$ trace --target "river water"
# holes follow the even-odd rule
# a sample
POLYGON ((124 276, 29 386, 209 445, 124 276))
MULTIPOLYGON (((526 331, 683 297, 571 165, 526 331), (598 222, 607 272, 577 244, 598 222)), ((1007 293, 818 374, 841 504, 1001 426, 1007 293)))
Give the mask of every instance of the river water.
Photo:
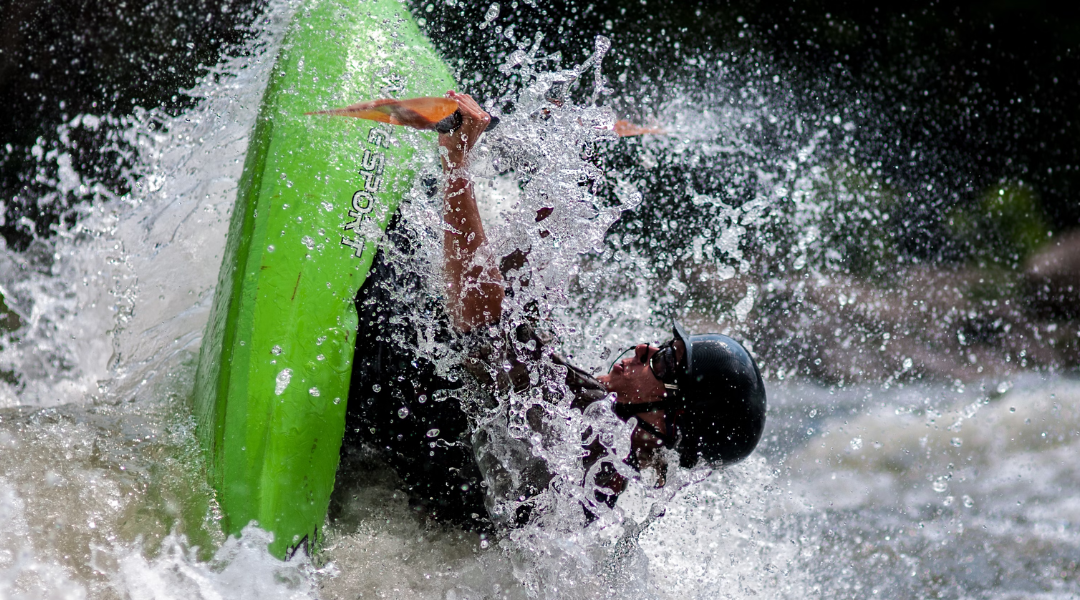
MULTIPOLYGON (((224 539, 202 468, 189 411, 194 371, 249 132, 291 7, 273 3, 251 42, 188 92, 200 102, 177 117, 148 110, 125 116, 80 115, 60 128, 57 144, 36 153, 55 190, 85 197, 72 226, 22 252, 0 251, 0 287, 22 325, 3 339, 0 362, 0 598, 523 598, 690 597, 1077 598, 1080 584, 1080 381, 1051 371, 957 380, 901 378, 825 384, 795 377, 792 370, 767 365, 770 415, 762 444, 750 459, 721 471, 679 470, 660 491, 646 477, 631 484, 611 517, 589 526, 530 526, 491 539, 426 522, 410 509, 392 471, 371 458, 348 463, 338 481, 324 551, 314 560, 277 561, 264 550, 267 534, 251 526, 240 539, 224 539), (71 168, 65 156, 66 131, 106 128, 118 146, 135 153, 131 194, 117 197, 71 168), (650 509, 659 502, 664 516, 650 520, 650 509), (627 534, 646 522, 634 544, 627 534)), ((647 337, 662 340, 666 323, 651 318, 649 289, 680 289, 679 277, 658 279, 654 258, 604 236, 611 222, 640 205, 645 184, 622 172, 608 181, 620 203, 614 206, 578 189, 555 208, 589 205, 589 227, 553 220, 550 237, 533 238, 541 282, 572 271, 577 284, 543 299, 563 311, 564 347, 584 366, 601 369, 611 349, 647 337), (620 288, 618 300, 601 293, 620 288)), ((577 188, 581 176, 596 177, 579 144, 605 142, 601 133, 572 134, 584 124, 609 123, 612 113, 585 100, 542 123, 510 115, 482 149, 477 175, 486 217, 510 222, 492 227, 493 240, 510 245, 532 234, 514 224, 538 191, 577 188), (524 178, 499 163, 531 150, 548 161, 524 178)), ((756 169, 753 143, 733 132, 739 122, 801 119, 775 104, 749 102, 739 111, 709 106, 697 119, 685 109, 693 90, 672 101, 671 137, 633 146, 634 159, 647 167, 665 153, 705 163, 719 154, 746 163, 734 169, 756 169)), ((714 224, 715 249, 719 273, 735 265, 768 209, 751 206, 714 224)), ((719 319, 707 310, 693 321, 736 330, 752 312, 755 292, 746 291, 719 319)), ((811 133, 794 141, 790 161, 813 163, 820 136, 811 133)), ((549 81, 535 55, 508 59, 507 70, 533 69, 522 80, 549 81)), ((775 200, 800 189, 795 180, 774 182, 775 200)), ((811 202, 787 226, 805 226, 816 212, 811 202)), ((602 89, 597 69, 580 68, 574 74, 602 89)), ((523 107, 544 97, 526 90, 514 99, 523 107)), ((725 207, 718 199, 697 196, 695 204, 725 207)), ((862 338, 867 353, 881 344, 862 338)))

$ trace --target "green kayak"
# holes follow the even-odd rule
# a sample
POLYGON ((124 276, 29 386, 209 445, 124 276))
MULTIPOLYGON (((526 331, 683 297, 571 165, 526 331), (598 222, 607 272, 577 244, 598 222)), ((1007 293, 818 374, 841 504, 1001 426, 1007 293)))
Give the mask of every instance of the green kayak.
POLYGON ((317 547, 334 483, 343 433, 357 324, 353 300, 374 258, 375 244, 399 202, 414 184, 416 145, 434 148, 434 135, 373 122, 303 113, 378 98, 440 95, 455 86, 451 74, 399 0, 311 0, 297 11, 274 67, 249 146, 197 372, 194 405, 199 438, 208 455, 208 475, 218 494, 226 534, 237 534, 252 521, 275 535, 270 552, 284 558, 300 548, 310 553, 317 547))

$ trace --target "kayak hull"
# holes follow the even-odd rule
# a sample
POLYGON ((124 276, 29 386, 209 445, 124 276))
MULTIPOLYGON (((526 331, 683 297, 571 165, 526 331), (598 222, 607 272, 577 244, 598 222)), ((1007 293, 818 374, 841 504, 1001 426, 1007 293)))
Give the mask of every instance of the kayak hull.
POLYGON ((208 475, 217 492, 225 533, 237 534, 252 521, 275 535, 270 551, 281 558, 301 548, 311 552, 318 543, 334 481, 343 433, 357 324, 353 299, 367 276, 380 235, 401 200, 413 187, 418 158, 414 148, 434 146, 434 135, 348 118, 304 114, 377 97, 439 95, 455 86, 451 74, 398 0, 313 0, 298 10, 280 51, 251 138, 196 375, 194 406, 198 436, 208 456, 208 475))

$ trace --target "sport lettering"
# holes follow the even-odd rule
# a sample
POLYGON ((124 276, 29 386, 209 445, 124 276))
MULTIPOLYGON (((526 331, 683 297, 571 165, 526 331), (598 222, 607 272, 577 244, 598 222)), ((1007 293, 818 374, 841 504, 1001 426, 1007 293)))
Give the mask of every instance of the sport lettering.
POLYGON ((366 171, 372 171, 378 173, 382 172, 385 157, 383 153, 373 153, 370 149, 366 149, 364 153, 361 165, 362 169, 366 171))
POLYGON ((372 127, 369 131, 366 139, 370 147, 364 149, 358 174, 361 178, 363 187, 353 193, 347 215, 348 219, 343 228, 345 234, 342 238, 342 245, 354 249, 354 256, 359 258, 362 254, 366 244, 360 232, 363 221, 374 209, 377 199, 376 195, 382 187, 382 173, 385 163, 385 152, 381 149, 389 147, 391 126, 383 123, 372 127))
POLYGON ((359 190, 353 196, 351 206, 350 217, 354 212, 360 215, 364 215, 371 212, 374 208, 375 198, 372 193, 364 190, 359 190))
POLYGON ((360 174, 364 181, 364 190, 372 192, 377 192, 381 186, 382 177, 374 171, 361 171, 360 174))

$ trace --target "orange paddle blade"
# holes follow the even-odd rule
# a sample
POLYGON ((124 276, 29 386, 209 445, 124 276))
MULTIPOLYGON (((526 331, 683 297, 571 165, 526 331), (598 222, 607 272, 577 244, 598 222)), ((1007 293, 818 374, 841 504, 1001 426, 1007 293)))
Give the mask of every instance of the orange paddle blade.
POLYGON ((435 124, 454 113, 459 108, 456 100, 438 97, 421 97, 404 100, 382 99, 359 103, 342 108, 320 111, 308 112, 307 115, 322 114, 360 118, 396 125, 402 125, 424 130, 434 129, 435 124))
POLYGON ((613 129, 618 136, 623 137, 637 136, 650 134, 663 135, 667 132, 661 128, 655 127, 643 127, 632 123, 626 120, 618 120, 614 125, 613 129))

